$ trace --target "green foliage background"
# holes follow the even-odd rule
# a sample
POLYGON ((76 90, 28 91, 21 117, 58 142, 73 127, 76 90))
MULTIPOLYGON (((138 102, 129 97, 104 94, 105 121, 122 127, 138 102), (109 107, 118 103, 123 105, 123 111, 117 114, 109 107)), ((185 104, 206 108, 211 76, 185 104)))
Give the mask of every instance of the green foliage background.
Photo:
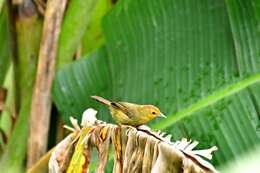
POLYGON ((150 0, 148 4, 147 1, 129 0, 122 0, 103 18, 102 26, 106 41, 105 46, 76 62, 59 71, 56 77, 53 90, 53 96, 55 103, 67 122, 70 115, 80 118, 83 111, 88 107, 93 107, 99 110, 99 118, 109 122, 111 119, 103 106, 89 99, 89 95, 99 95, 114 100, 125 100, 142 104, 149 103, 157 105, 169 118, 165 120, 156 120, 152 122, 152 127, 164 130, 173 135, 176 140, 185 137, 200 141, 202 146, 217 145, 219 149, 215 156, 214 161, 218 165, 224 162, 237 157, 260 142, 259 121, 260 89, 259 85, 260 77, 260 66, 259 13, 260 7, 258 2, 254 0, 245 1, 241 0, 234 0, 218 1, 214 0, 200 1, 166 0, 162 1, 150 0), (187 114, 192 115, 178 121, 173 117, 184 118, 187 114))

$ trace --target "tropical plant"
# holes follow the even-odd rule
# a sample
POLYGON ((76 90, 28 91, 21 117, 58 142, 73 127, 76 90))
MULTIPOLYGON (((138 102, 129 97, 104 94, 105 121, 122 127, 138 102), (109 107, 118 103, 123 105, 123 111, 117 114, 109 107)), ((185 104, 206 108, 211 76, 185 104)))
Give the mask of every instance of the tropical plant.
POLYGON ((104 17, 102 26, 106 41, 105 46, 98 49, 93 53, 66 67, 58 72, 53 86, 53 99, 67 123, 70 114, 79 118, 86 107, 93 107, 100 111, 100 119, 111 122, 111 118, 105 113, 106 109, 98 105, 89 98, 90 95, 99 95, 114 100, 124 100, 140 103, 151 103, 160 107, 162 111, 168 115, 168 119, 152 121, 151 128, 160 129, 172 134, 175 140, 183 137, 200 141, 201 147, 217 145, 219 149, 214 158, 214 164, 220 165, 239 156, 260 142, 259 129, 259 98, 260 65, 259 61, 260 43, 258 26, 259 12, 259 3, 253 0, 245 1, 239 0, 186 2, 181 0, 149 1, 125 0, 120 2, 104 17))
POLYGON ((0 167, 2 172, 23 172, 25 168, 24 161, 28 152, 28 168, 46 151, 47 145, 52 146, 56 143, 54 134, 63 137, 63 132, 61 128, 62 121, 57 117, 61 115, 64 122, 68 125, 70 116, 75 116, 79 121, 84 110, 90 106, 100 111, 97 118, 110 123, 114 122, 105 107, 98 104, 90 99, 90 95, 99 95, 112 100, 121 100, 138 103, 147 103, 156 105, 169 117, 165 120, 157 119, 148 124, 152 129, 161 130, 173 136, 174 140, 185 138, 200 141, 199 148, 206 148, 210 146, 217 146, 219 150, 213 157, 213 165, 222 166, 228 162, 236 159, 260 143, 259 123, 260 105, 260 36, 259 32, 260 10, 260 4, 258 0, 202 0, 195 1, 181 0, 165 0, 161 1, 151 0, 121 0, 117 2, 113 0, 72 0, 68 2, 64 0, 5 0, 0 0, 0 167), (27 152, 27 143, 29 139, 29 148, 27 152), (48 137, 49 125, 51 131, 48 137), (57 70, 54 82, 53 77, 57 70), (54 100, 55 106, 51 105, 54 100))

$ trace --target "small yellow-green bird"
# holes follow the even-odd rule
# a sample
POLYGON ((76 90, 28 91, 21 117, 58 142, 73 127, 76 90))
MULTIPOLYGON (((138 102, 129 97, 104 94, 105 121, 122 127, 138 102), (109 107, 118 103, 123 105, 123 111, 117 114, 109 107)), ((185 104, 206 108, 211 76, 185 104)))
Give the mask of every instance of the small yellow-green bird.
POLYGON ((117 123, 126 125, 137 126, 143 125, 147 123, 157 117, 162 117, 166 118, 166 116, 162 114, 158 108, 152 105, 141 105, 125 102, 112 102, 103 98, 99 96, 91 96, 91 98, 108 106, 109 109, 113 118, 117 123))

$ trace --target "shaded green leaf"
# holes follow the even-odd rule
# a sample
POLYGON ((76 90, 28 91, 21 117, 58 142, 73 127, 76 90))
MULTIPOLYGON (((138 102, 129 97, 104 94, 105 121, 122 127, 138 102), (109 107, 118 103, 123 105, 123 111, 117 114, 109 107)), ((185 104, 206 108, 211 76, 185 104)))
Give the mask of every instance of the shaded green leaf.
MULTIPOLYGON (((52 94, 54 101, 59 109, 64 118, 66 123, 69 123, 69 117, 72 116, 79 118, 87 107, 85 106, 94 107, 98 109, 104 107, 90 99, 89 95, 95 95, 96 93, 100 93, 106 97, 111 97, 111 88, 110 90, 111 83, 111 79, 108 65, 108 57, 104 47, 94 52, 88 56, 82 58, 71 65, 65 66, 63 70, 58 71, 56 75, 56 79, 53 84, 53 90, 52 94), (98 66, 102 67, 99 70, 98 66)), ((104 120, 111 120, 111 116, 107 116, 104 120)), ((100 114, 104 113, 101 110, 100 114)))
POLYGON ((87 53, 92 51, 104 44, 105 40, 102 32, 101 25, 101 20, 104 15, 109 11, 112 5, 110 0, 99 0, 94 11, 92 15, 92 17, 86 29, 82 39, 81 53, 82 55, 86 55, 87 53))
POLYGON ((4 2, 0 2, 0 39, 1 44, 0 49, 0 86, 3 84, 5 77, 9 67, 11 57, 10 48, 10 38, 8 29, 7 10, 6 6, 4 5, 1 11, 1 4, 4 2))
POLYGON ((77 49, 80 44, 80 42, 85 30, 89 23, 97 2, 97 0, 74 0, 69 2, 69 5, 64 17, 63 23, 59 39, 59 46, 57 54, 57 61, 58 67, 61 67, 66 64, 71 62, 73 60, 73 56, 75 53, 77 49))

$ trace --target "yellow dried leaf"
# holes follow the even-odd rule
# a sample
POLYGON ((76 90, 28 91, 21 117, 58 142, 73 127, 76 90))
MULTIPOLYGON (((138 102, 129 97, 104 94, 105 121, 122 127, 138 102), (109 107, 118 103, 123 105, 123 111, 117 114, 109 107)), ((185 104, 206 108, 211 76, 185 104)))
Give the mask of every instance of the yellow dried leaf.
MULTIPOLYGON (((80 133, 81 133, 78 141, 76 145, 75 150, 74 152, 68 168, 67 171, 67 173, 82 173, 84 169, 87 169, 87 166, 85 164, 86 161, 84 153, 85 146, 85 142, 86 138, 89 134, 89 132, 93 129, 90 127, 85 127, 87 128, 83 128, 80 133)), ((89 158, 88 159, 89 161, 89 158)))
POLYGON ((100 136, 103 142, 104 141, 105 141, 107 137, 108 130, 109 128, 105 126, 101 129, 101 135, 100 136))

